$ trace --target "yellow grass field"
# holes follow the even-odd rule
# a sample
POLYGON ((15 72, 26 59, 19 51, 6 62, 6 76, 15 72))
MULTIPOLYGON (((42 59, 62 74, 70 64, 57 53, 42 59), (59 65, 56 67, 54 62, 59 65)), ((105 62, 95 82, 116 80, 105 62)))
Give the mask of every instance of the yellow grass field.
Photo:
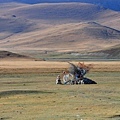
MULTIPOLYGON (((85 64, 93 64, 93 69, 92 67, 91 71, 85 76, 97 82, 97 84, 93 85, 56 85, 55 82, 56 77, 59 73, 61 75, 62 71, 68 68, 70 65, 66 62, 58 62, 36 61, 19 61, 1 60, 0 63, 0 119, 3 120, 119 120, 120 118, 120 62, 115 61, 103 62, 105 61, 99 62, 85 62, 85 64)), ((76 64, 78 62, 71 62, 76 64)))
MULTIPOLYGON (((3 72, 11 73, 15 73, 13 72, 17 73, 22 72, 20 73, 29 72, 27 73, 32 72, 38 73, 45 72, 56 72, 56 68, 58 71, 62 70, 67 69, 69 66, 68 62, 56 62, 48 61, 50 62, 46 61, 35 61, 29 60, 31 61, 26 60, 22 61, 22 60, 17 61, 11 60, 12 61, 6 60, 1 60, 0 63, 0 73, 5 73, 3 72), (44 69, 44 71, 40 71, 42 70, 44 69)), ((88 64, 92 64, 93 67, 91 71, 119 71, 120 73, 120 63, 118 60, 117 62, 115 61, 110 62, 112 61, 107 62, 109 61, 104 62, 106 61, 97 61, 99 62, 93 61, 95 62, 85 62, 86 66, 88 64)), ((78 62, 71 62, 77 65, 78 62)))

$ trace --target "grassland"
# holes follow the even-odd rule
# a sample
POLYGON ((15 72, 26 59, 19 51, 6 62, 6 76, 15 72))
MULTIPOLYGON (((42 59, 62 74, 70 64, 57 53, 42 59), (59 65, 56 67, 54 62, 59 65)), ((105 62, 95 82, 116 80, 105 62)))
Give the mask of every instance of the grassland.
POLYGON ((3 60, 5 61, 0 61, 0 119, 3 120, 119 120, 120 118, 120 62, 85 62, 85 64, 89 64, 89 63, 93 64, 93 69, 88 73, 86 77, 90 78, 96 81, 99 84, 93 85, 55 85, 55 80, 57 75, 59 74, 61 75, 62 70, 66 69, 69 66, 67 62, 60 62, 26 61, 7 61, 3 60))

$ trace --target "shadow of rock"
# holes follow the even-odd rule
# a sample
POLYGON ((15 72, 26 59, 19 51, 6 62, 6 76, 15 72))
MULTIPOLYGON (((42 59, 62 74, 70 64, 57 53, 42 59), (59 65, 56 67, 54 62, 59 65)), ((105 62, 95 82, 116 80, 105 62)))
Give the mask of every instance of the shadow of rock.
POLYGON ((43 91, 31 90, 12 90, 10 91, 6 91, 0 92, 0 97, 7 96, 15 95, 22 94, 49 94, 54 92, 43 91))
POLYGON ((115 119, 119 118, 119 120, 120 120, 120 115, 114 115, 108 118, 117 118, 115 119))
POLYGON ((0 120, 4 120, 11 119, 11 117, 1 117, 0 120))
POLYGON ((88 78, 84 78, 83 80, 84 84, 98 84, 96 82, 88 78))

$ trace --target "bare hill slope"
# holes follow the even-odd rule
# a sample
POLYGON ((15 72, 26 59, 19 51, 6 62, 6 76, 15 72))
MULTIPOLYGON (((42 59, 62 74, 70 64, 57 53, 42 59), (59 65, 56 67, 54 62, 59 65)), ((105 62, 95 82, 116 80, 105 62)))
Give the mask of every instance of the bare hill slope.
POLYGON ((120 2, 119 0, 1 0, 0 3, 3 3, 10 2, 8 3, 13 2, 25 3, 30 4, 45 3, 54 3, 69 2, 79 2, 88 3, 97 4, 101 6, 105 6, 103 7, 115 10, 119 10, 120 12, 120 6, 119 8, 120 2))
MULTIPOLYGON (((71 22, 91 21, 95 21, 97 22, 106 24, 111 21, 118 20, 120 19, 120 13, 103 8, 99 6, 94 5, 85 3, 64 3, 44 4, 26 5, 21 5, 21 4, 16 7, 14 7, 15 6, 17 6, 14 2, 13 4, 13 8, 12 10, 11 7, 7 7, 6 8, 7 4, 3 4, 4 7, 5 5, 4 9, 0 7, 0 9, 4 10, 4 12, 0 12, 0 18, 2 23, 0 23, 1 24, 2 24, 6 23, 4 27, 5 30, 9 29, 10 24, 12 24, 13 28, 16 29, 16 24, 20 26, 23 26, 21 25, 23 22, 24 26, 28 26, 28 24, 33 27, 33 25, 39 26, 42 24, 59 24, 71 22), (5 22, 8 21, 10 22, 5 22)), ((117 24, 113 26, 116 26, 117 28, 117 24)), ((15 32, 12 30, 11 30, 11 31, 15 32)), ((3 28, 2 26, 1 29, 3 28)), ((10 4, 9 6, 11 6, 10 4)))
POLYGON ((7 4, 3 4, 1 8, 1 5, 0 8, 5 12, 0 12, 0 48, 3 49, 25 49, 50 50, 65 51, 74 50, 78 51, 89 50, 96 50, 103 49, 110 46, 119 44, 120 40, 120 32, 119 30, 115 30, 115 28, 119 28, 119 24, 115 22, 120 20, 120 13, 106 9, 103 8, 95 5, 83 3, 63 3, 47 4, 43 4, 29 5, 23 4, 17 5, 17 3, 13 3, 14 8, 11 7, 12 3, 9 5, 8 9, 4 7, 3 6, 7 6, 7 4), (109 24, 111 21, 114 24, 109 24), (111 26, 110 27, 105 25, 109 25, 108 24, 111 26), (114 29, 111 27, 114 26, 114 29), (92 22, 95 21, 97 22, 92 22))
MULTIPOLYGON (((53 20, 55 21, 60 19, 61 20, 66 20, 64 19, 70 20, 68 19, 73 20, 90 20, 99 19, 103 16, 106 17, 110 16, 112 11, 106 9, 96 5, 84 3, 59 3, 49 4, 45 3, 47 4, 41 4, 31 5, 23 7, 20 8, 20 6, 18 9, 14 9, 9 12, 9 14, 15 14, 19 16, 20 15, 25 18, 34 19, 38 19, 53 20), (106 14, 107 13, 109 14, 106 14)), ((114 12, 111 14, 115 14, 115 12, 114 12)))
POLYGON ((87 50, 94 50, 103 49, 111 46, 120 43, 120 31, 104 26, 98 24, 93 22, 89 22, 87 23, 72 23, 60 25, 57 25, 51 28, 45 29, 41 31, 42 30, 38 30, 21 34, 16 34, 5 39, 3 40, 5 41, 0 41, 0 46, 4 48, 15 48, 19 49, 21 48, 26 49, 30 49, 49 50, 59 50, 57 51, 66 50, 76 50, 80 51, 87 50))

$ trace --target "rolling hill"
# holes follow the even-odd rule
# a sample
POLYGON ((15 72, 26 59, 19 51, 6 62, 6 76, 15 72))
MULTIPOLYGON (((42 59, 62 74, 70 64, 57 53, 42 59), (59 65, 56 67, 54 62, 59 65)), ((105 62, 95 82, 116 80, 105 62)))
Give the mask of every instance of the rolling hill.
POLYGON ((96 5, 85 3, 55 3, 35 4, 31 5, 18 3, 4 3, 0 8, 0 44, 0 48, 14 51, 18 50, 30 50, 57 51, 61 52, 66 51, 91 51, 102 50, 115 45, 120 44, 120 27, 119 23, 120 17, 120 13, 115 11, 110 10, 96 5))
POLYGON ((35 29, 42 29, 52 25, 59 24, 64 24, 69 23, 91 21, 95 21, 99 23, 100 24, 110 27, 120 30, 119 26, 120 14, 119 12, 112 11, 95 5, 83 3, 72 3, 46 4, 27 5, 23 4, 12 3, 10 4, 5 4, 1 7, 0 8, 1 12, 0 13, 0 23, 1 29, 0 27, 0 32, 6 32, 15 33, 32 31, 35 29))
POLYGON ((120 41, 119 42, 120 36, 120 31, 104 26, 98 24, 93 22, 89 22, 87 23, 68 23, 70 24, 57 25, 51 28, 48 28, 40 31, 40 30, 33 31, 20 34, 14 34, 14 35, 7 38, 2 41, 1 40, 0 46, 4 48, 29 49, 33 50, 31 49, 48 50, 62 51, 72 50, 70 51, 76 50, 80 51, 89 50, 98 50, 103 49, 110 46, 118 44, 120 41))
POLYGON ((90 3, 99 5, 104 7, 107 8, 120 11, 120 1, 118 0, 1 0, 0 3, 3 3, 10 2, 8 3, 13 2, 25 3, 30 4, 45 3, 54 3, 69 2, 77 2, 90 3))

